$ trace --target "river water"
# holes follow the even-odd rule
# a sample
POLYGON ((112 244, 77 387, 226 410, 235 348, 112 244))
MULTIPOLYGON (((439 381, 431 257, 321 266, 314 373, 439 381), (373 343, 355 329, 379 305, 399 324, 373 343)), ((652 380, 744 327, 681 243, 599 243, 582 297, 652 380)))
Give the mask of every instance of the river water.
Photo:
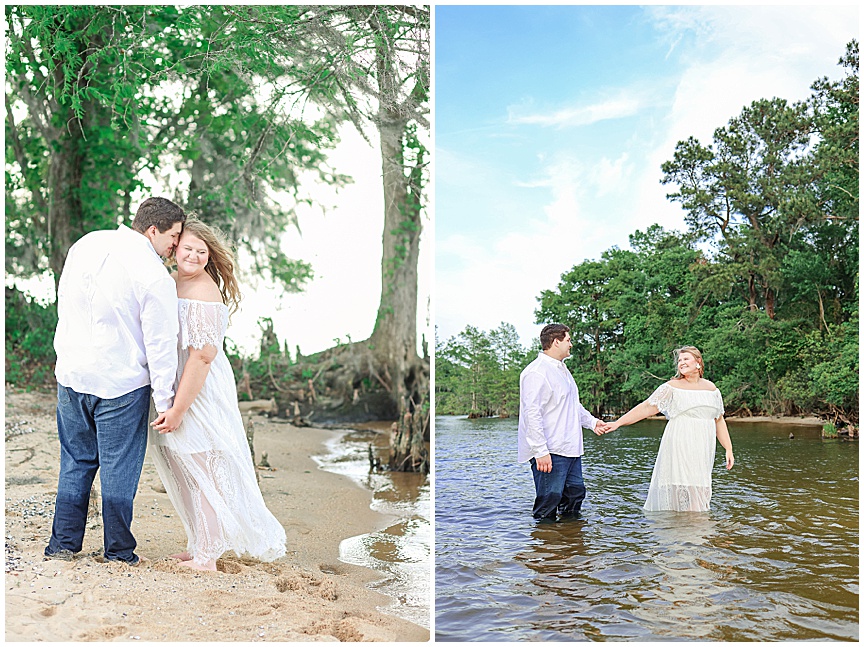
POLYGON ((382 573, 382 579, 369 586, 374 589, 391 597, 394 602, 381 610, 430 629, 431 609, 431 572, 432 564, 431 493, 428 476, 414 473, 369 473, 368 451, 371 443, 376 454, 386 463, 388 435, 371 430, 358 430, 349 432, 327 443, 328 454, 314 458, 323 469, 347 476, 373 493, 371 508, 391 518, 387 526, 377 531, 345 539, 340 543, 340 560, 347 563, 364 566, 382 573))
POLYGON ((820 430, 769 423, 729 425, 737 464, 728 473, 721 463, 722 448, 718 448, 710 513, 645 513, 642 508, 665 421, 648 420, 600 437, 586 430, 583 471, 589 495, 582 509, 584 519, 538 526, 530 516, 534 493, 529 466, 516 464, 516 420, 437 417, 435 429, 435 632, 437 641, 690 640, 712 641, 859 640, 859 499, 857 442, 820 439, 820 430))

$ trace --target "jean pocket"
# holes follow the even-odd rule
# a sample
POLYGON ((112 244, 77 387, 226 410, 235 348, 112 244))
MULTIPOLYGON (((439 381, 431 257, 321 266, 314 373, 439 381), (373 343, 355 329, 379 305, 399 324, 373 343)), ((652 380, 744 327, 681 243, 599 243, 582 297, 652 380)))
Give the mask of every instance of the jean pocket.
POLYGON ((148 385, 117 397, 109 399, 102 399, 102 404, 112 409, 120 409, 141 402, 142 399, 147 400, 150 394, 150 387, 148 385))
POLYGON ((66 406, 71 402, 71 398, 68 392, 68 388, 62 385, 58 384, 58 390, 57 394, 58 404, 62 406, 66 406))

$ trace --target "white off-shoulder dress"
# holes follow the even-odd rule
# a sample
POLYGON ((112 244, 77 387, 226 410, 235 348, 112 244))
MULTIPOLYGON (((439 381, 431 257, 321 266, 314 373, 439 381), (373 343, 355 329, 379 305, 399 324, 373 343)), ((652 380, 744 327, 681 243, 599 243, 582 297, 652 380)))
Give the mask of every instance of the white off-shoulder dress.
POLYGON ((188 537, 187 551, 196 563, 204 564, 230 550, 266 561, 274 560, 286 554, 286 536, 284 528, 267 508, 256 480, 255 470, 239 409, 234 374, 222 348, 228 321, 228 308, 224 304, 180 298, 179 303, 180 334, 178 344, 179 359, 175 389, 179 382, 191 350, 215 345, 217 351, 202 389, 188 410, 181 425, 172 433, 160 434, 151 428, 152 458, 172 503, 178 512, 188 537))
POLYGON ((712 492, 712 473, 715 456, 716 440, 716 419, 724 414, 724 407, 720 391, 716 389, 712 391, 680 389, 667 383, 657 388, 647 401, 658 408, 668 421, 663 433, 644 508, 649 511, 671 510, 676 511, 708 511, 712 492))

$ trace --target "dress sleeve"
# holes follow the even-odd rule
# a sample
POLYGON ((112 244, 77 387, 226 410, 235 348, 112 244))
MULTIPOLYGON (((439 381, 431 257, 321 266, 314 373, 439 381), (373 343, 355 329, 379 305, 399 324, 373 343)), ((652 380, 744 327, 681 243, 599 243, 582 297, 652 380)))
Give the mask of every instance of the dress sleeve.
POLYGON ((201 302, 180 300, 180 348, 188 348, 201 349, 209 345, 221 349, 227 323, 224 304, 213 302, 201 302))
POLYGON ((723 400, 722 395, 717 388, 716 393, 718 412, 716 418, 719 418, 725 415, 725 406, 723 400))
POLYGON ((656 406, 661 413, 669 419, 674 394, 674 389, 667 384, 665 382, 651 394, 647 400, 647 403, 651 405, 656 406))

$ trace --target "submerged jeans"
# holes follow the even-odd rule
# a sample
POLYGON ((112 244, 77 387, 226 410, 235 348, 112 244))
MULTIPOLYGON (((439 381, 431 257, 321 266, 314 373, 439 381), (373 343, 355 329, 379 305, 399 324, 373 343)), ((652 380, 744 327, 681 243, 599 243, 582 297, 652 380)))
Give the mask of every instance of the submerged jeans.
POLYGON ((533 511, 533 517, 538 520, 549 521, 556 521, 556 512, 562 516, 575 516, 579 513, 586 494, 586 490, 582 475, 581 457, 568 457, 555 454, 550 454, 552 461, 552 471, 547 473, 537 470, 536 459, 531 459, 532 472, 534 480, 536 495, 533 511))
POLYGON ((151 389, 149 384, 117 398, 105 399, 78 392, 58 384, 57 424, 61 449, 60 471, 51 538, 44 552, 47 557, 66 550, 76 553, 82 549, 92 483, 100 467, 104 548, 105 559, 137 564, 140 558, 133 552, 137 545, 130 528, 133 516, 133 500, 138 486, 147 445, 147 427, 151 389))

